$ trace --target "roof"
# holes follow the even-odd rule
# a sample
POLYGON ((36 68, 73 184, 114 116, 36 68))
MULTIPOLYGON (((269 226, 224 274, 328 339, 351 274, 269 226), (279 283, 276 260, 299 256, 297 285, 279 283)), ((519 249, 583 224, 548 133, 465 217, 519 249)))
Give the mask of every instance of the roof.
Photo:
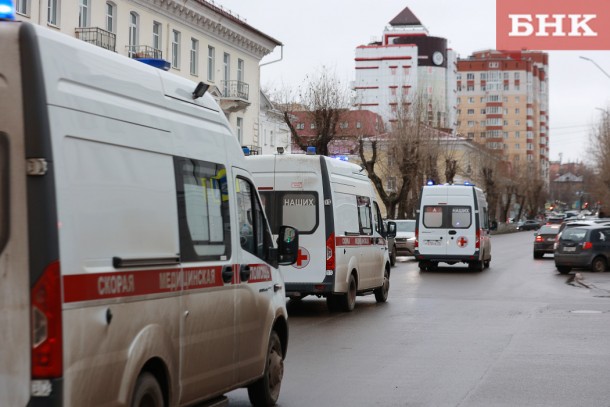
POLYGON ((582 176, 578 176, 570 172, 568 172, 564 174, 555 179, 554 182, 583 182, 583 178, 582 176))
POLYGON ((390 25, 395 26, 422 26, 422 24, 416 16, 412 13, 408 7, 406 7, 396 16, 389 22, 390 25))

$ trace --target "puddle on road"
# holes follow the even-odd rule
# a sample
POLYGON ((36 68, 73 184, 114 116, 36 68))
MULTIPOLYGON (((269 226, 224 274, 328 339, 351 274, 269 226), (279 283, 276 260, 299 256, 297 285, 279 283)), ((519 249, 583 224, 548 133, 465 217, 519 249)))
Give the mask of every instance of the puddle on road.
POLYGON ((572 310, 571 313, 580 314, 599 314, 603 313, 603 311, 593 310, 572 310))

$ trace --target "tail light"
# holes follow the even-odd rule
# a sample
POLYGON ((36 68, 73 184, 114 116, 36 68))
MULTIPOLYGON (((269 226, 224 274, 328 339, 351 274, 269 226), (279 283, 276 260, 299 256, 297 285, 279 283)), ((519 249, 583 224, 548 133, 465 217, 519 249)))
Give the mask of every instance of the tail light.
POLYGON ((31 291, 32 356, 32 379, 44 379, 61 377, 63 369, 62 360, 62 329, 60 273, 59 262, 53 262, 47 266, 39 280, 35 284, 31 291))
POLYGON ((476 232, 475 249, 480 249, 481 230, 482 229, 478 228, 477 227, 476 232))
POLYGON ((415 235, 414 248, 417 249, 418 247, 418 228, 416 228, 415 231, 415 235))
POLYGON ((582 248, 583 250, 587 250, 592 248, 593 246, 591 242, 587 241, 583 243, 582 248))
POLYGON ((544 242, 544 238, 542 236, 538 235, 537 237, 536 235, 535 241, 538 242, 544 242))
POLYGON ((335 269, 335 237, 334 233, 332 233, 327 240, 326 245, 326 271, 330 270, 334 271, 335 269))

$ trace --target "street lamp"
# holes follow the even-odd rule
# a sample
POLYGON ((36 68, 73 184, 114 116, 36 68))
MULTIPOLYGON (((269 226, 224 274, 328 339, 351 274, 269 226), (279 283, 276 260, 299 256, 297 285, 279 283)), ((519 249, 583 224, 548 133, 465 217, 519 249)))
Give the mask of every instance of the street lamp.
POLYGON ((580 58, 591 62, 592 63, 600 70, 610 79, 610 74, 609 74, 600 66, 593 60, 587 57, 581 56, 580 57, 580 58))

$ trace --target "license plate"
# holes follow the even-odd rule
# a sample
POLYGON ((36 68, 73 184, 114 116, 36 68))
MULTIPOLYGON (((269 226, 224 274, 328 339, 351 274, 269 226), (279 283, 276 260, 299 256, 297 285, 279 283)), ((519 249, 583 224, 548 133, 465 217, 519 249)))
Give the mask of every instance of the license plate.
POLYGON ((552 242, 556 241, 555 240, 554 238, 547 238, 547 241, 552 242))
POLYGON ((576 248, 574 247, 564 247, 563 251, 566 252, 575 252, 576 248))
POLYGON ((425 240, 424 243, 429 246, 441 246, 441 241, 439 240, 425 240))

